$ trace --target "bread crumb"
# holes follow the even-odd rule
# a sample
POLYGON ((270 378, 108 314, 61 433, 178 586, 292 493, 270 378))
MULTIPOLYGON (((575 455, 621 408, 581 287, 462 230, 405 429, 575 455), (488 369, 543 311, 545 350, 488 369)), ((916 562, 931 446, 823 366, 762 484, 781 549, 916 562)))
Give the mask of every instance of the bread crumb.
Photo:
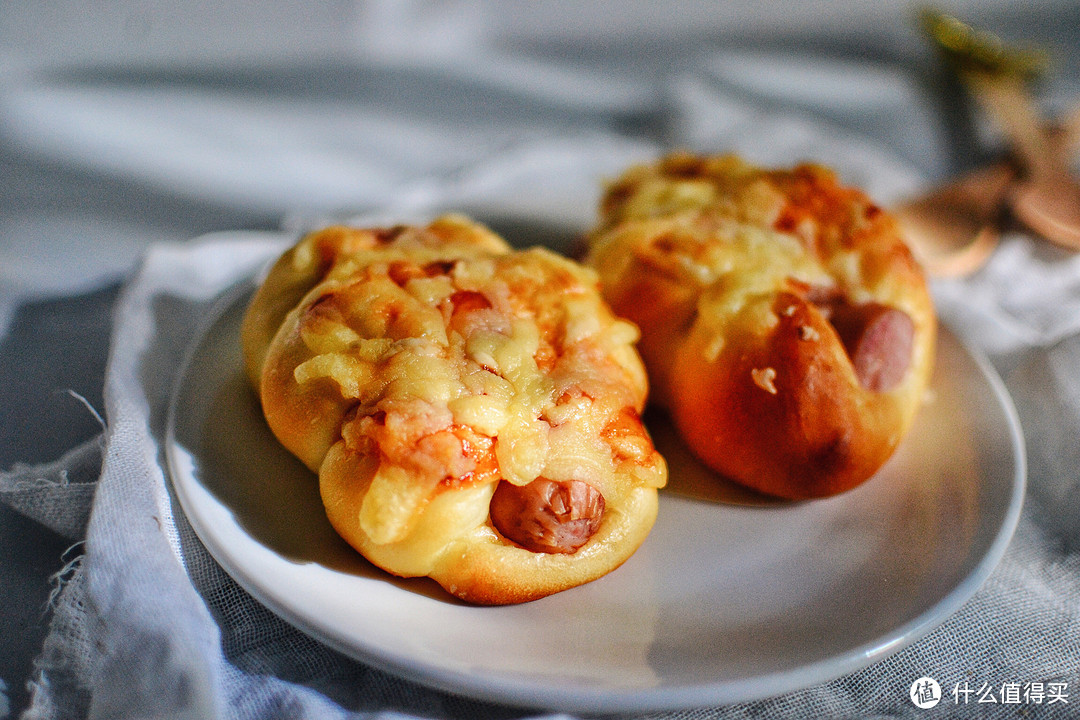
POLYGON ((800 339, 804 341, 815 341, 821 338, 816 329, 811 326, 804 325, 799 327, 798 331, 800 339))
POLYGON ((774 383, 776 376, 775 368, 769 367, 761 369, 755 368, 751 370, 751 376, 753 381, 757 386, 773 395, 777 395, 777 389, 774 383))

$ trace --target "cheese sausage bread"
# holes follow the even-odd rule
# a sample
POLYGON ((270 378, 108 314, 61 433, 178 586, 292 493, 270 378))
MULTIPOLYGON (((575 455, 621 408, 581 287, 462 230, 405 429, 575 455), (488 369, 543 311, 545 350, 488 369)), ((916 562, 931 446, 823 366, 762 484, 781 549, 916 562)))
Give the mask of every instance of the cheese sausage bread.
POLYGON ((658 489, 666 483, 666 467, 639 419, 648 389, 644 369, 635 347, 637 328, 613 315, 599 295, 595 272, 541 248, 517 251, 485 227, 460 216, 444 216, 427 225, 372 229, 332 227, 310 234, 277 261, 250 303, 241 331, 246 370, 259 396, 267 423, 280 442, 316 473, 328 518, 338 533, 374 564, 400 577, 430 576, 456 597, 482 605, 529 601, 594 580, 622 564, 641 544, 655 521, 658 489))
POLYGON ((798 500, 843 492, 872 476, 893 452, 911 424, 926 390, 933 363, 936 318, 924 276, 902 239, 895 220, 859 190, 842 185, 832 171, 814 164, 776 170, 754 167, 733 156, 702 157, 676 152, 653 165, 634 167, 608 186, 601 202, 599 226, 590 234, 588 262, 598 270, 605 298, 617 314, 636 323, 643 334, 639 347, 649 372, 654 400, 666 408, 690 449, 713 470, 766 494, 798 500))

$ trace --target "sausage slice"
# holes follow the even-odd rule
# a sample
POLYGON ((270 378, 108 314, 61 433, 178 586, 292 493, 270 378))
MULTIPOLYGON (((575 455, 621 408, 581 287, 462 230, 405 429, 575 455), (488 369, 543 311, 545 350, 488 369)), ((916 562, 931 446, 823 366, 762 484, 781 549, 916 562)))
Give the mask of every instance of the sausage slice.
POLYGON ((862 387, 875 392, 886 392, 897 386, 903 379, 911 362, 915 335, 914 323, 908 314, 896 308, 878 303, 868 303, 857 305, 840 303, 832 306, 830 321, 837 332, 853 364, 857 378, 862 387))
POLYGON ((561 481, 539 478, 522 487, 502 480, 494 492, 490 505, 490 517, 497 530, 508 539, 533 552, 570 554, 586 543, 598 528, 605 508, 604 497, 594 486, 579 480, 561 481))

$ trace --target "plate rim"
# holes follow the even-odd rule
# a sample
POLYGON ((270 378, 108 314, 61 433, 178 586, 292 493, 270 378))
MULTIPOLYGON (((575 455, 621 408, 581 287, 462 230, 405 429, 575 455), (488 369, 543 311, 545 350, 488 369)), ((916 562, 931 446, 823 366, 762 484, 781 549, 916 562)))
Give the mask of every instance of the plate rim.
MULTIPOLYGON (((938 333, 945 332, 978 368, 1005 420, 1014 460, 1005 508, 1001 522, 981 557, 958 583, 925 610, 875 640, 795 668, 724 681, 635 688, 577 686, 552 692, 550 687, 501 676, 481 676, 417 661, 407 653, 390 652, 337 638, 273 596, 222 548, 197 512, 193 514, 187 488, 177 478, 183 474, 178 457, 177 421, 182 391, 191 370, 192 361, 214 327, 230 309, 255 290, 259 270, 228 283, 210 302, 207 312, 193 332, 170 388, 163 441, 168 485, 198 539, 213 558, 245 591, 295 628, 347 656, 418 684, 483 701, 539 709, 585 713, 658 712, 763 700, 829 682, 879 662, 909 646, 946 621, 973 597, 1000 563, 1019 524, 1027 480, 1026 448, 1018 413, 1002 379, 987 358, 941 322, 938 333)), ((275 238, 274 247, 280 247, 281 233, 266 233, 267 238, 275 238)))

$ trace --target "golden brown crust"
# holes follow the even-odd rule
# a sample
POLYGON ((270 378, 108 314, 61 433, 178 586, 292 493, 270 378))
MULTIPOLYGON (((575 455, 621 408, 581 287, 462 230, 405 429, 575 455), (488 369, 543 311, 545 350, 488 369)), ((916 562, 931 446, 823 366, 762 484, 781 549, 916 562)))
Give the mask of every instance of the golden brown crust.
MULTIPOLYGON (((242 330, 246 366, 258 389, 267 423, 281 443, 319 475, 320 491, 330 521, 339 534, 376 565, 400 576, 431 576, 456 596, 473 602, 493 604, 530 600, 592 580, 619 566, 641 544, 655 520, 657 489, 666 481, 666 468, 639 420, 646 393, 645 371, 633 346, 637 329, 614 316, 600 298, 592 271, 539 248, 517 253, 487 229, 459 216, 445 216, 426 226, 383 230, 331 228, 310 235, 279 260, 250 304, 242 330), (513 483, 525 493, 548 482, 578 488, 572 496, 592 503, 588 537, 574 552, 533 552, 501 535, 490 517, 490 500, 498 483, 513 483)), ((580 519, 573 507, 540 525, 580 519)))
POLYGON ((638 324, 642 332, 640 348, 651 376, 653 399, 667 407, 687 444, 709 467, 757 490, 788 498, 818 497, 844 491, 869 478, 890 456, 912 422, 928 382, 932 364, 936 320, 926 283, 891 217, 856 189, 842 186, 831 171, 810 164, 783 171, 755 168, 732 156, 698 157, 679 153, 651 165, 631 169, 608 188, 602 202, 600 224, 591 236, 588 262, 599 271, 605 296, 616 313, 638 324))

